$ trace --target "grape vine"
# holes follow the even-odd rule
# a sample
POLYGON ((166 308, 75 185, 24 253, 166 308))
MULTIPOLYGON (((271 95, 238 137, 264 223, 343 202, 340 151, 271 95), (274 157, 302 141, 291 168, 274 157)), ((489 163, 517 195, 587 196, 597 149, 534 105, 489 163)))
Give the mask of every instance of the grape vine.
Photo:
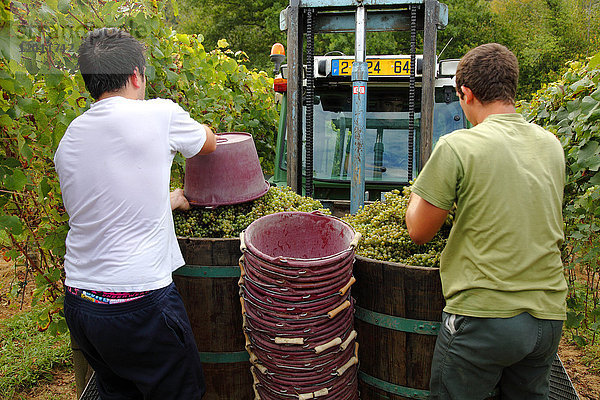
POLYGON ((521 102, 519 111, 530 120, 554 132, 563 146, 567 167, 567 178, 563 211, 565 226, 565 240, 562 251, 563 261, 569 286, 567 321, 564 326, 571 332, 573 341, 581 345, 588 343, 594 344, 600 332, 600 291, 598 282, 600 282, 600 52, 586 62, 571 62, 567 70, 558 81, 548 84, 536 93, 530 102, 521 102), (579 276, 585 276, 586 283, 581 290, 577 270, 583 271, 579 276))
MULTIPOLYGON (((59 184, 53 163, 54 152, 70 121, 88 109, 92 101, 77 70, 77 50, 82 39, 91 30, 101 27, 117 27, 127 30, 147 46, 147 98, 169 98, 179 103, 197 120, 210 126, 217 132, 242 131, 252 134, 264 171, 272 170, 272 155, 278 115, 270 77, 264 72, 248 70, 244 64, 247 58, 243 52, 232 53, 224 39, 212 52, 204 48, 202 34, 191 35, 176 33, 169 24, 166 12, 177 15, 176 0, 0 0, 0 192, 0 255, 25 273, 15 287, 15 295, 19 294, 29 281, 35 280, 34 301, 47 300, 39 321, 40 326, 55 331, 66 331, 66 325, 61 317, 64 273, 63 266, 68 217, 63 209, 59 184)), ((174 161, 174 186, 180 185, 184 161, 179 155, 174 161)))

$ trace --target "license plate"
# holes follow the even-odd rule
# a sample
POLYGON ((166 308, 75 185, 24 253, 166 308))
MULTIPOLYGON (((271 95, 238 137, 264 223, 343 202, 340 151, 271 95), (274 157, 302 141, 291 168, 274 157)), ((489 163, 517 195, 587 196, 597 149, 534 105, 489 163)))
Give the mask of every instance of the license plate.
MULTIPOLYGON (((407 59, 367 59, 368 69, 369 76, 410 76, 410 58, 407 59)), ((352 67, 354 60, 348 59, 333 59, 331 62, 331 72, 332 76, 350 76, 352 72, 352 67)))

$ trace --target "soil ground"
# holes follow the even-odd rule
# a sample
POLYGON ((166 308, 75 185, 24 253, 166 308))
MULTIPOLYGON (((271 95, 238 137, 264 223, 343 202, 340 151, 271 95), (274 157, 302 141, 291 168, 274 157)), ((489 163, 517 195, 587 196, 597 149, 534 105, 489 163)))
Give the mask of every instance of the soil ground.
MULTIPOLYGON (((559 356, 581 400, 600 400, 600 373, 594 373, 585 365, 581 361, 583 354, 575 345, 568 344, 563 337, 559 350, 559 356)), ((63 368, 56 368, 52 373, 52 377, 44 381, 35 387, 18 393, 11 399, 5 400, 76 400, 75 375, 73 369, 63 368)), ((16 281, 15 274, 20 274, 21 281, 25 272, 16 269, 0 258, 0 320, 4 319, 21 312, 29 310, 31 306, 31 297, 34 283, 27 284, 23 298, 14 299, 8 294, 16 281)))
MULTIPOLYGON (((15 394, 12 399, 5 400, 76 400, 75 374, 72 368, 56 368, 52 370, 52 375, 38 384, 34 388, 23 390, 15 394)), ((24 272, 20 270, 15 270, 13 266, 0 259, 0 321, 14 315, 31 309, 31 301, 34 284, 33 281, 25 287, 24 296, 17 299, 12 298, 9 294, 11 290, 11 286, 16 284, 16 275, 22 281, 24 277, 24 272)))

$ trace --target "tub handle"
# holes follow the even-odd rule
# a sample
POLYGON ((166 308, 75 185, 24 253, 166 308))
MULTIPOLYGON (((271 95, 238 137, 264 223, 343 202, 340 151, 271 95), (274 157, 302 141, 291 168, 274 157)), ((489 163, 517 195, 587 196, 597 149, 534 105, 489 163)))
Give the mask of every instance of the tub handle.
POLYGON ((240 250, 243 254, 246 251, 247 247, 245 243, 244 236, 244 232, 246 231, 242 231, 241 233, 240 231, 240 250))
POLYGON ((241 296, 240 299, 242 315, 246 315, 245 305, 244 302, 244 300, 241 296))
POLYGON ((341 350, 345 350, 351 342, 351 341, 357 337, 357 332, 354 330, 353 330, 346 340, 340 345, 341 350))
POLYGON ((324 344, 317 346, 314 347, 314 351, 318 354, 332 347, 340 345, 342 343, 342 339, 338 337, 324 344))
POLYGON ((327 313, 329 318, 330 319, 334 318, 337 314, 347 308, 351 305, 349 300, 346 300, 339 306, 332 310, 327 313))
POLYGON ((338 292, 341 295, 339 296, 344 296, 349 288, 356 282, 356 280, 354 276, 351 276, 351 278, 345 286, 341 288, 338 292))
POLYGON ((242 287, 244 283, 245 270, 243 265, 244 259, 244 255, 243 255, 239 258, 240 276, 240 277, 238 281, 238 286, 242 287))
POLYGON ((362 236, 360 232, 356 231, 353 239, 350 244, 351 249, 352 248, 356 248, 362 236))
POLYGON ((318 397, 327 395, 330 393, 329 392, 328 388, 324 388, 317 391, 309 393, 299 394, 298 396, 298 400, 307 400, 314 399, 318 397))
POLYGON ((294 344, 303 345, 304 343, 304 338, 289 338, 275 337, 275 344, 294 344))
POLYGON ((340 376, 344 374, 344 372, 352 366, 358 363, 358 358, 355 356, 353 356, 347 363, 335 371, 338 376, 340 376))

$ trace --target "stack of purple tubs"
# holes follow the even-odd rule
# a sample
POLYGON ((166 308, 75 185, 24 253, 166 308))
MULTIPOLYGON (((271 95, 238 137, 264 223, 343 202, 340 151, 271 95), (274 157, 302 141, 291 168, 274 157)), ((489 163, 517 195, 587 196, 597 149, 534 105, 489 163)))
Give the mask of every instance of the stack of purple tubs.
POLYGON ((285 212, 266 216, 254 221, 241 235, 241 248, 243 255, 240 264, 243 272, 239 282, 246 347, 250 357, 256 399, 266 400, 317 399, 358 400, 357 376, 358 364, 356 334, 353 325, 354 306, 350 288, 355 280, 352 274, 356 245, 360 237, 348 224, 336 218, 319 213, 285 212))

